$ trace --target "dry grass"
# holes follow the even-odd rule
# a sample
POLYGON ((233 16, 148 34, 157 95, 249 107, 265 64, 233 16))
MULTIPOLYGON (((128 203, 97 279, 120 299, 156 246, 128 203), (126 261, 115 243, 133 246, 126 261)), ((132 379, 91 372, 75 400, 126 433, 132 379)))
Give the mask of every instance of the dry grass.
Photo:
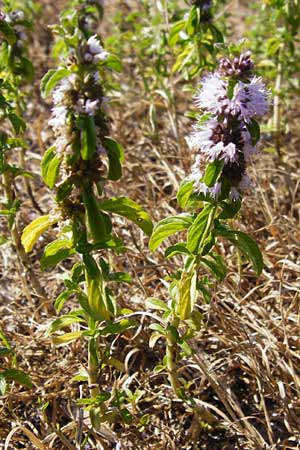
MULTIPOLYGON (((161 361, 165 351, 160 341, 152 351, 148 346, 150 318, 142 313, 140 324, 135 336, 129 335, 111 342, 114 352, 125 360, 126 373, 106 370, 101 383, 112 389, 126 386, 132 390, 139 389, 142 395, 132 407, 134 417, 150 414, 150 423, 139 429, 137 420, 132 425, 116 424, 110 428, 104 424, 101 433, 91 432, 88 417, 76 406, 75 399, 85 394, 85 387, 69 381, 87 361, 84 342, 79 341, 67 347, 54 348, 44 331, 55 315, 50 306, 62 287, 61 277, 68 266, 61 265, 58 272, 40 273, 37 258, 46 242, 39 243, 38 254, 31 257, 49 297, 48 309, 26 286, 25 277, 9 244, 0 248, 2 258, 0 311, 1 325, 14 347, 20 367, 29 373, 35 386, 30 392, 13 385, 5 397, 0 398, 0 449, 76 449, 75 441, 80 433, 91 433, 85 449, 205 449, 209 450, 300 449, 300 358, 299 354, 300 332, 299 299, 300 285, 299 252, 300 248, 299 141, 296 109, 291 115, 291 131, 283 144, 284 160, 279 163, 274 155, 262 152, 253 167, 256 186, 245 198, 240 219, 235 221, 234 226, 253 235, 264 252, 265 270, 258 280, 247 265, 240 267, 237 255, 225 243, 221 249, 230 265, 225 283, 215 288, 212 304, 200 307, 206 320, 203 329, 193 341, 194 356, 181 361, 180 370, 198 406, 205 406, 216 418, 216 425, 199 424, 189 409, 173 396, 165 373, 153 373, 153 367, 161 361)), ((122 77, 122 100, 112 105, 113 134, 127 150, 123 180, 107 188, 109 193, 125 194, 142 204, 156 221, 177 210, 175 198, 177 184, 188 172, 191 160, 183 139, 191 124, 182 116, 191 100, 183 96, 181 86, 175 83, 176 103, 176 117, 168 114, 168 106, 158 97, 157 102, 159 137, 154 139, 148 119, 149 101, 140 98, 141 79, 136 78, 129 90, 126 84, 132 76, 127 69, 122 77), (174 134, 174 122, 178 125, 179 140, 174 134)), ((176 267, 176 260, 166 263, 161 249, 153 255, 148 252, 146 238, 133 226, 121 221, 120 232, 129 250, 116 261, 117 268, 129 271, 133 276, 133 286, 121 287, 118 296, 120 304, 142 312, 147 295, 167 296, 162 278, 176 267)), ((45 147, 40 137, 51 139, 46 125, 50 107, 40 102, 40 111, 28 109, 29 140, 39 143, 39 149, 34 143, 28 154, 28 167, 38 174, 41 154, 45 147)), ((34 54, 39 76, 48 68, 48 55, 40 51, 48 46, 49 35, 45 31, 45 23, 50 16, 53 23, 57 15, 49 2, 34 39, 34 54)), ((38 178, 33 185, 35 199, 43 210, 48 211, 51 197, 38 178)), ((20 224, 27 223, 38 213, 29 199, 24 197, 20 224)))

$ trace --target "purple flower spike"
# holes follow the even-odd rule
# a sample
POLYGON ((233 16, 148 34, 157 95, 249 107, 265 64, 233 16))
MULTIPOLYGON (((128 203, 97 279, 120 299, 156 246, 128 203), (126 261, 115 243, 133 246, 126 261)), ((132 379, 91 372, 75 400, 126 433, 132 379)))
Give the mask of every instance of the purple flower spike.
POLYGON ((195 191, 217 200, 221 194, 224 195, 223 186, 227 193, 227 197, 233 201, 240 200, 242 192, 250 186, 251 182, 246 170, 247 163, 256 150, 252 140, 250 125, 268 111, 268 94, 261 78, 256 76, 252 76, 253 64, 250 58, 250 52, 246 52, 232 59, 226 58, 221 59, 218 72, 210 74, 203 79, 195 103, 205 114, 209 113, 209 118, 204 122, 200 120, 194 127, 194 131, 188 139, 189 146, 198 150, 195 162, 192 167, 190 178, 194 183, 195 191), (212 186, 207 186, 203 180, 207 164, 214 164, 216 160, 222 162, 221 172, 216 183, 212 186), (229 99, 229 81, 231 94, 229 99))

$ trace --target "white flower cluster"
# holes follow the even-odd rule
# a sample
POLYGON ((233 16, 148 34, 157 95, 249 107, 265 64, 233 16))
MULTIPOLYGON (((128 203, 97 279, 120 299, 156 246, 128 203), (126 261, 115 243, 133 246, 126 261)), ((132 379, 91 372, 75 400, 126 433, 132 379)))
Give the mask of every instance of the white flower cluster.
MULTIPOLYGON (((56 139, 54 145, 58 154, 70 151, 70 145, 72 141, 73 131, 69 118, 73 115, 73 118, 79 117, 81 114, 85 114, 94 117, 100 112, 101 114, 105 110, 108 99, 105 97, 92 98, 88 96, 89 92, 85 89, 84 92, 79 92, 77 88, 77 75, 74 73, 63 79, 54 90, 52 95, 54 105, 49 123, 53 129, 56 136, 56 139)), ((94 74, 90 74, 90 78, 95 86, 100 86, 100 80, 99 75, 96 71, 94 74)), ((99 153, 103 153, 104 149, 99 138, 97 138, 96 149, 99 153)))

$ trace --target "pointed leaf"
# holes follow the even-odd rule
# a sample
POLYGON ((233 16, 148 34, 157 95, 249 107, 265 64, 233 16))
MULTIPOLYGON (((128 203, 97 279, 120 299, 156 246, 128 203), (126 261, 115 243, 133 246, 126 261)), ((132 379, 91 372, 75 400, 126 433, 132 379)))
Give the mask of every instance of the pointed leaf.
POLYGON ((227 271, 227 267, 224 260, 222 256, 217 254, 210 254, 200 260, 201 265, 209 269, 210 272, 215 276, 218 281, 223 281, 226 275, 227 271))
POLYGON ((80 331, 76 332, 74 332, 66 333, 66 334, 54 337, 52 339, 53 344, 58 345, 66 345, 76 340, 82 336, 82 332, 80 331))
POLYGON ((215 160, 207 165, 204 176, 203 181, 208 187, 212 187, 218 180, 222 172, 224 164, 224 161, 220 160, 215 160))
POLYGON ((91 187, 86 187, 83 192, 83 199, 86 210, 86 214, 87 218, 88 228, 93 239, 95 243, 100 241, 107 241, 110 237, 110 232, 111 230, 107 228, 107 224, 103 214, 99 210, 99 206, 94 193, 91 187))
POLYGON ((182 320, 188 319, 193 311, 194 307, 197 297, 197 291, 196 287, 197 275, 196 271, 189 272, 183 272, 182 277, 179 284, 179 301, 176 310, 176 312, 182 320))
POLYGON ((61 80, 66 77, 70 75, 71 72, 67 69, 63 68, 56 69, 58 70, 53 69, 49 70, 42 79, 41 82, 41 88, 42 94, 44 98, 48 96, 50 93, 61 80))
POLYGON ((179 189, 177 193, 177 200, 180 207, 184 209, 187 204, 189 199, 194 190, 194 184, 193 180, 186 179, 181 183, 179 189))
POLYGON ((55 151, 55 147, 53 146, 48 149, 45 153, 43 157, 41 165, 42 175, 43 180, 48 187, 52 189, 54 186, 56 182, 58 176, 60 164, 61 164, 62 156, 61 157, 57 156, 56 152, 55 151))
POLYGON ((169 311, 169 308, 166 303, 162 300, 155 298, 147 298, 146 301, 146 307, 150 309, 165 311, 169 311))
POLYGON ((25 227, 22 234, 21 241, 26 253, 30 252, 37 241, 42 234, 49 228, 59 220, 48 215, 46 215, 38 218, 25 227))
POLYGON ((201 242, 203 242, 203 238, 205 238, 204 233, 206 229, 209 215, 214 208, 212 204, 207 204, 198 215, 195 220, 193 224, 189 229, 188 233, 187 246, 188 250, 192 253, 197 252, 199 248, 201 242))
POLYGON ((85 319, 82 318, 71 314, 69 315, 62 316, 54 320, 49 327, 46 334, 48 336, 61 329, 74 323, 78 323, 85 322, 85 319))
POLYGON ((240 231, 232 230, 228 230, 220 228, 216 228, 216 234, 225 237, 233 243, 233 245, 237 247, 247 258, 251 263, 254 269, 258 275, 262 272, 263 268, 263 258, 259 248, 256 242, 249 236, 247 234, 240 231))
POLYGON ((124 159, 124 151, 122 147, 119 143, 114 140, 110 138, 106 138, 104 141, 104 147, 106 148, 109 161, 108 179, 113 180, 117 180, 121 178, 122 174, 122 163, 124 159))
POLYGON ((74 248, 72 248, 72 241, 65 239, 60 239, 62 240, 57 240, 47 245, 42 256, 40 261, 42 270, 48 269, 54 266, 63 260, 71 256, 76 252, 74 248))
POLYGON ((114 197, 110 199, 100 202, 99 205, 102 210, 114 213, 125 217, 133 222, 138 226, 148 235, 150 235, 153 227, 152 223, 149 216, 137 203, 130 199, 125 197, 114 197))
POLYGON ((181 244, 175 244, 175 245, 168 247, 165 252, 165 257, 168 258, 172 257, 178 254, 185 254, 190 255, 190 252, 185 245, 181 244))
POLYGON ((92 157, 95 151, 96 147, 96 131, 95 122, 93 116, 85 115, 87 116, 82 117, 83 123, 83 128, 81 132, 81 156, 83 160, 90 160, 92 157))
POLYGON ((16 41, 16 35, 14 30, 12 26, 7 23, 6 20, 0 19, 0 31, 9 45, 14 45, 16 41))
POLYGON ((150 239, 149 245, 150 251, 155 251, 158 246, 167 238, 172 235, 180 231, 187 229, 192 225, 193 221, 193 217, 189 214, 184 213, 179 215, 170 217, 162 220, 155 225, 153 232, 150 239))
POLYGON ((123 319, 118 322, 108 325, 99 331, 99 334, 102 336, 121 333, 129 329, 137 327, 137 323, 135 321, 128 319, 123 319))
POLYGON ((30 389, 34 386, 33 385, 28 375, 23 372, 22 370, 14 369, 8 369, 3 372, 1 372, 1 376, 2 374, 6 379, 6 381, 14 381, 30 389))

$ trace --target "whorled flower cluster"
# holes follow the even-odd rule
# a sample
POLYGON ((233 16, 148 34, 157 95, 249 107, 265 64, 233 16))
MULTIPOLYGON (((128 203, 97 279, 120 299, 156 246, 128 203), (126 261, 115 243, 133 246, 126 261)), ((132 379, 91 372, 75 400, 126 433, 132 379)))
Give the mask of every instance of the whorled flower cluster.
POLYGON ((200 121, 194 126, 194 131, 189 138, 190 146, 199 150, 192 168, 192 172, 190 177, 194 182, 195 190, 206 195, 210 195, 213 199, 218 199, 221 193, 227 190, 230 199, 237 200, 241 197, 242 192, 250 185, 250 179, 246 170, 249 159, 256 151, 250 131, 253 123, 268 111, 268 94, 261 78, 252 74, 253 65, 251 61, 249 51, 233 59, 223 58, 220 62, 218 71, 207 76, 202 81, 202 86, 196 98, 196 104, 205 115, 205 121, 200 121), (222 171, 217 182, 212 186, 207 186, 203 180, 207 164, 217 160, 223 162, 222 171))
MULTIPOLYGON (((78 53, 81 59, 78 63, 82 70, 79 72, 73 73, 62 79, 53 92, 53 101, 54 105, 49 123, 53 130, 55 135, 55 140, 54 145, 56 153, 63 158, 64 180, 68 177, 72 177, 72 182, 76 185, 82 184, 81 175, 82 171, 94 172, 94 180, 99 176, 99 168, 102 164, 100 155, 106 152, 103 143, 103 139, 108 133, 108 123, 105 112, 108 100, 104 95, 101 80, 97 66, 97 63, 106 59, 110 55, 103 49, 98 38, 95 34, 86 43, 81 46, 78 53), (78 168, 72 158, 76 152, 80 142, 81 131, 80 130, 80 121, 92 116, 95 127, 96 141, 94 158, 90 161, 85 161, 78 159, 78 168), (68 158, 72 160, 68 165, 68 158)), ((93 174, 90 173, 92 180, 93 174)))

